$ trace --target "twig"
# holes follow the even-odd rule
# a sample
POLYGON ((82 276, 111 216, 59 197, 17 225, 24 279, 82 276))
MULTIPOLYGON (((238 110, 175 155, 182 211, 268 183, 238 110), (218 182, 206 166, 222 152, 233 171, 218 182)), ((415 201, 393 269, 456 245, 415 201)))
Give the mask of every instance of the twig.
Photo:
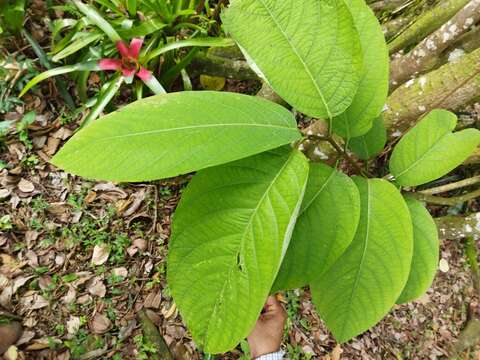
POLYGON ((478 259, 478 251, 476 246, 476 242, 474 240, 472 236, 467 236, 465 239, 465 250, 472 274, 472 278, 474 287, 478 296, 480 289, 480 271, 478 262, 477 257, 478 259))
POLYGON ((442 193, 453 190, 472 185, 480 182, 480 175, 459 181, 444 185, 435 187, 420 191, 418 191, 418 193, 426 195, 432 195, 442 193))
POLYGON ((307 139, 314 139, 318 141, 325 141, 329 143, 338 153, 338 154, 342 156, 355 168, 357 172, 363 176, 368 177, 368 174, 366 174, 350 155, 339 146, 334 139, 328 136, 323 136, 312 134, 306 136, 307 139))
POLYGON ((414 193, 409 193, 413 196, 419 200, 432 204, 450 206, 454 206, 476 198, 480 196, 480 189, 460 196, 447 198, 423 194, 418 192, 414 193))
POLYGON ((434 32, 423 40, 410 52, 393 60, 391 65, 390 80, 390 89, 392 90, 402 84, 413 76, 431 69, 436 63, 442 52, 454 43, 476 23, 480 18, 480 0, 472 0, 462 8, 456 15, 434 32))
POLYGON ((145 311, 141 310, 138 314, 138 316, 141 326, 143 334, 146 340, 155 347, 156 351, 155 353, 150 354, 150 359, 155 360, 174 360, 170 350, 155 324, 149 319, 145 311))

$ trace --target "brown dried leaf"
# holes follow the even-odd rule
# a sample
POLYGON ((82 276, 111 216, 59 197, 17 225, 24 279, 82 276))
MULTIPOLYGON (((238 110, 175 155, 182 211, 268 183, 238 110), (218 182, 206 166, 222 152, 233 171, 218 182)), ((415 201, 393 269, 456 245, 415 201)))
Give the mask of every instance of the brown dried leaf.
POLYGON ((100 277, 96 277, 91 280, 87 286, 87 290, 91 295, 101 297, 101 298, 105 297, 106 291, 106 287, 100 277))
POLYGON ((51 203, 47 209, 47 212, 54 216, 59 220, 62 222, 68 222, 70 214, 70 206, 68 205, 64 202, 54 202, 56 203, 51 203))
POLYGON ((16 346, 12 345, 13 346, 10 346, 3 356, 5 360, 17 360, 18 358, 18 350, 16 346))
POLYGON ((50 156, 53 156, 57 150, 60 144, 60 139, 52 137, 49 137, 47 141, 47 143, 44 149, 43 149, 46 154, 50 156))
POLYGON ((33 183, 27 180, 22 178, 18 184, 17 186, 19 190, 25 193, 29 193, 34 191, 35 189, 35 187, 33 183))
POLYGON ((30 342, 35 336, 35 332, 30 330, 24 330, 22 333, 21 337, 19 339, 16 343, 16 346, 19 346, 30 342))
POLYGON ((97 334, 102 334, 108 331, 111 326, 112 325, 110 320, 104 315, 99 313, 96 313, 94 317, 91 321, 90 323, 90 327, 93 332, 97 334))
POLYGON ((122 215, 125 217, 132 215, 135 211, 137 211, 140 206, 144 200, 145 198, 145 190, 143 189, 136 193, 131 196, 133 200, 131 204, 128 208, 128 209, 124 211, 122 215))
POLYGON ((104 244, 100 245, 95 245, 92 256, 91 263, 94 265, 101 265, 105 263, 108 259, 110 251, 110 249, 108 245, 104 244))
POLYGON ((62 301, 66 304, 70 304, 74 302, 76 298, 76 289, 71 285, 67 286, 69 287, 67 293, 62 299, 62 301))
POLYGON ((126 278, 128 275, 128 270, 124 267, 120 267, 118 268, 114 268, 112 271, 112 273, 116 276, 123 277, 121 278, 126 278))
POLYGON ((67 320, 66 325, 67 333, 72 336, 76 334, 78 331, 80 327, 81 321, 80 323, 80 318, 75 316, 70 316, 69 320, 67 320))
POLYGON ((144 307, 147 308, 159 309, 160 308, 161 300, 161 292, 159 291, 157 292, 153 292, 149 293, 144 301, 144 307))

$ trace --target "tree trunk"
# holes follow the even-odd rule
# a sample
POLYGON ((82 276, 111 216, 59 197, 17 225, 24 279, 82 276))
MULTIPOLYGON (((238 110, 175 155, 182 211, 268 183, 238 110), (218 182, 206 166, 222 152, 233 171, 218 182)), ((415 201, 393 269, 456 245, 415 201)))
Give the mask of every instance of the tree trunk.
POLYGON ((480 93, 480 48, 462 57, 454 62, 448 63, 438 69, 427 74, 416 80, 411 80, 394 91, 388 98, 386 109, 383 115, 390 137, 399 137, 415 124, 423 115, 436 108, 441 108, 454 111, 474 100, 480 93))
POLYGON ((442 0, 439 4, 422 15, 410 26, 389 44, 389 49, 390 53, 394 53, 419 42, 446 22, 455 14, 469 2, 469 0, 442 0))
POLYGON ((444 50, 454 43, 476 23, 480 20, 480 0, 471 0, 467 5, 460 10, 457 14, 444 24, 440 28, 424 39, 411 51, 407 54, 396 58, 391 62, 390 81, 390 89, 393 90, 417 74, 425 72, 429 70, 437 63, 440 56, 444 50))

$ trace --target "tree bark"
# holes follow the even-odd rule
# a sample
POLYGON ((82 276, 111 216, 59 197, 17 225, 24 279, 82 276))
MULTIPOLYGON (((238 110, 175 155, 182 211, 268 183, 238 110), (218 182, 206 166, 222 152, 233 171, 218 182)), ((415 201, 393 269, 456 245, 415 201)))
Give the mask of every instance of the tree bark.
POLYGON ((444 50, 454 43, 476 23, 480 20, 480 0, 471 0, 468 4, 463 7, 459 12, 437 30, 424 39, 411 51, 407 54, 396 58, 391 62, 390 81, 390 89, 393 90, 417 74, 425 72, 429 70, 437 63, 440 56, 444 50))
POLYGON ((438 218, 435 219, 439 234, 440 239, 454 239, 467 237, 480 238, 480 212, 478 212, 465 217, 461 216, 455 216, 451 215, 438 218))
POLYGON ((441 108, 454 111, 475 99, 480 93, 480 48, 462 57, 456 61, 448 63, 438 69, 427 74, 416 80, 412 80, 398 88, 390 95, 387 101, 386 110, 383 114, 389 136, 395 138, 400 136, 411 127, 425 114, 436 108, 441 108))
POLYGON ((441 1, 440 4, 426 12, 416 21, 397 37, 389 44, 389 49, 390 53, 394 53, 419 42, 441 26, 469 2, 469 0, 449 0, 445 1, 441 1))

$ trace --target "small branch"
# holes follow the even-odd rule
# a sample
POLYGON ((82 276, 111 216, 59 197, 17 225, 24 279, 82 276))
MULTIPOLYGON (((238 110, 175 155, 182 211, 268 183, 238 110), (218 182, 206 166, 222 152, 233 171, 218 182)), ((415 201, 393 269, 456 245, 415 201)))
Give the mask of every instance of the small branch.
POLYGON ((454 111, 475 99, 480 92, 480 48, 463 56, 455 62, 448 63, 436 70, 432 71, 416 80, 408 82, 395 90, 389 97, 387 101, 386 110, 383 114, 385 124, 389 132, 390 137, 398 137, 415 124, 421 116, 438 107, 454 111))
POLYGON ((468 0, 447 0, 439 2, 439 4, 422 15, 402 33, 388 44, 390 53, 394 53, 400 50, 419 42, 441 26, 453 16, 470 1, 468 0))
POLYGON ((480 20, 480 0, 472 0, 467 4, 454 16, 437 30, 423 40, 411 51, 407 54, 394 59, 391 64, 390 81, 390 90, 394 89, 417 74, 422 73, 430 69, 437 63, 438 59, 444 50, 454 43, 478 21, 480 20))
POLYGON ((307 139, 314 139, 318 141, 325 141, 329 143, 335 150, 338 154, 342 156, 355 168, 357 172, 363 176, 368 177, 368 174, 366 174, 351 156, 347 152, 342 149, 340 145, 336 143, 336 142, 332 137, 328 136, 322 136, 314 134, 310 134, 312 135, 307 135, 307 139))
POLYGON ((467 324, 460 334, 458 339, 456 343, 454 344, 452 353, 453 353, 451 357, 448 358, 451 360, 455 360, 459 359, 458 355, 469 348, 476 345, 480 339, 480 320, 473 318, 467 324))
POLYGON ((480 189, 460 196, 447 198, 443 197, 439 197, 425 194, 417 192, 418 193, 409 193, 420 201, 424 201, 428 203, 437 205, 454 206, 476 198, 480 196, 480 189))
POLYGON ((480 238, 480 212, 466 216, 462 216, 450 215, 434 219, 436 223, 438 229, 440 238, 445 239, 453 239, 469 237, 480 238))
POLYGON ((465 240, 465 250, 472 274, 472 278, 474 287, 478 295, 480 286, 480 271, 478 261, 478 252, 476 244, 472 236, 467 236, 465 240))
POLYGON ((168 347, 158 329, 155 325, 148 317, 145 311, 141 310, 138 314, 138 316, 141 326, 143 334, 146 340, 151 344, 155 346, 156 352, 149 354, 149 359, 156 360, 173 360, 173 357, 168 347))
POLYGON ((476 184, 480 182, 480 175, 476 176, 466 179, 452 183, 420 191, 418 191, 419 194, 426 195, 432 195, 442 193, 461 188, 469 186, 476 184))

